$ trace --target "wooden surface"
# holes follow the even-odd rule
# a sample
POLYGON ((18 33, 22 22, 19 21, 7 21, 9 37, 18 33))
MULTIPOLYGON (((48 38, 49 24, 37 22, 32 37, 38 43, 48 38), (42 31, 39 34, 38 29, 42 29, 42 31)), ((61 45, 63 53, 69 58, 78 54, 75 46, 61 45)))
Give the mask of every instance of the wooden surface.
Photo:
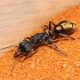
POLYGON ((33 29, 39 27, 44 24, 45 24, 46 21, 49 21, 50 18, 54 17, 54 15, 62 10, 63 10, 68 7, 79 4, 80 2, 80 0, 64 0, 66 1, 62 0, 0 0, 0 48, 5 47, 10 45, 14 45, 18 42, 20 41, 26 36, 33 30, 35 30, 33 29))

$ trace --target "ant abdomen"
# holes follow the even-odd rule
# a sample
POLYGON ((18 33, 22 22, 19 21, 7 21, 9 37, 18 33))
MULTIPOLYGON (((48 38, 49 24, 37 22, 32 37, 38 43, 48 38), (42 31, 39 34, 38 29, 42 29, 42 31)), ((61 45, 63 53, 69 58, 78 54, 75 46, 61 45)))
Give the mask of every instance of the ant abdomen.
POLYGON ((61 21, 57 26, 55 29, 58 33, 62 33, 70 35, 71 34, 75 31, 76 25, 76 24, 69 21, 61 21))

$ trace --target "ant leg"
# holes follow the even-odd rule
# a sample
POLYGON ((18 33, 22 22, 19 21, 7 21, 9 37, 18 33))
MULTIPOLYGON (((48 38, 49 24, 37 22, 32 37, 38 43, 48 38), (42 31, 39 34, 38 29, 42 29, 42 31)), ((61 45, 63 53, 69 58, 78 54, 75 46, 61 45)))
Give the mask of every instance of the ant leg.
POLYGON ((49 30, 51 30, 52 29, 51 24, 53 24, 54 28, 56 26, 53 22, 49 21, 49 30))
POLYGON ((32 56, 33 54, 37 52, 37 49, 35 52, 34 49, 32 49, 28 55, 22 60, 20 60, 21 62, 32 56))
POLYGON ((25 37, 24 40, 26 39, 30 39, 30 37, 25 37))
POLYGON ((53 22, 49 21, 49 28, 48 32, 51 37, 54 37, 52 36, 56 34, 55 33, 54 30, 56 26, 53 22), (54 32, 54 33, 53 34, 53 32, 54 32))
POLYGON ((48 42, 47 40, 46 44, 45 42, 46 46, 53 48, 57 51, 66 56, 68 56, 62 52, 59 48, 59 47, 56 46, 55 43, 51 42, 53 41, 51 37, 48 42), (48 45, 49 41, 51 43, 52 44, 48 45))
MULTIPOLYGON (((41 27, 43 31, 43 32, 47 32, 46 31, 48 28, 47 24, 46 26, 45 24, 42 28, 42 25, 41 27)), ((53 23, 49 21, 49 26, 49 30, 51 30, 51 23, 53 23)))
POLYGON ((49 30, 51 30, 51 22, 49 20, 49 30))
POLYGON ((42 26, 41 27, 43 31, 43 32, 47 32, 46 31, 48 28, 48 26, 46 25, 42 26))
POLYGON ((52 47, 53 48, 57 51, 66 56, 68 56, 62 52, 59 48, 60 47, 57 47, 53 42, 50 46, 49 44, 48 47, 52 47))
POLYGON ((67 40, 67 38, 60 38, 62 39, 53 40, 54 43, 58 42, 62 40, 67 40))
POLYGON ((61 33, 58 34, 63 37, 64 37, 64 41, 65 40, 69 38, 73 40, 75 40, 75 38, 69 36, 69 35, 61 33))
MULTIPOLYGON (((54 28, 56 26, 53 22, 49 21, 49 30, 51 30, 51 24, 53 24, 54 28)), ((45 33, 48 28, 47 24, 46 26, 45 24, 44 27, 40 27, 43 29, 43 33, 44 31, 45 33)))

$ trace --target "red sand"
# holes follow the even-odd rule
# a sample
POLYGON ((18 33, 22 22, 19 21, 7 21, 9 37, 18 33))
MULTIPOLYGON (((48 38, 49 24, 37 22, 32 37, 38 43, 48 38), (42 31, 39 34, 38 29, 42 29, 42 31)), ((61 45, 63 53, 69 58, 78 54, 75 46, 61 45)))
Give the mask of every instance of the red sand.
MULTIPOLYGON (((11 72, 12 66, 13 68, 14 59, 13 54, 14 56, 13 52, 14 54, 14 49, 12 49, 12 50, 8 52, 0 58, 0 80, 80 80, 80 39, 72 40, 68 39, 70 40, 60 41, 57 43, 56 44, 64 53, 68 55, 68 57, 62 56, 64 55, 59 54, 53 49, 50 48, 46 46, 42 47, 39 48, 36 54, 35 54, 31 57, 28 59, 27 59, 23 62, 18 62, 18 63, 15 67, 12 73, 11 72)), ((73 22, 77 24, 77 30, 72 36, 75 38, 80 38, 80 6, 76 6, 76 7, 68 9, 65 11, 57 15, 52 19, 50 20, 57 24, 59 22, 62 20, 68 20, 73 22)))

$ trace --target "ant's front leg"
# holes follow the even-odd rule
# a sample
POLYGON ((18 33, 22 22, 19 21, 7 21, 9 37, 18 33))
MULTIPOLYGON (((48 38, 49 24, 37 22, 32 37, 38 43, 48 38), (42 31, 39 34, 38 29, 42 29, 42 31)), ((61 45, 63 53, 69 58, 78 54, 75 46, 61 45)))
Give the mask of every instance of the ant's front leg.
POLYGON ((52 25, 53 25, 54 28, 56 25, 53 22, 49 21, 49 30, 52 30, 52 25), (51 25, 51 24, 53 24, 51 25))
POLYGON ((61 36, 65 39, 64 40, 70 39, 74 40, 76 39, 66 34, 60 33, 59 32, 59 36, 61 36))
POLYGON ((46 25, 42 26, 41 27, 43 31, 43 32, 47 32, 45 31, 48 30, 48 26, 46 25))
POLYGON ((74 40, 76 39, 70 36, 65 34, 59 33, 59 36, 64 37, 59 39, 54 39, 53 41, 54 43, 64 40, 68 40, 69 39, 74 40))
MULTIPOLYGON (((44 33, 45 31, 46 33, 46 30, 51 30, 51 22, 49 20, 49 28, 47 25, 41 26, 41 27, 44 33)), ((48 31, 48 32, 49 32, 50 31, 48 31)))

